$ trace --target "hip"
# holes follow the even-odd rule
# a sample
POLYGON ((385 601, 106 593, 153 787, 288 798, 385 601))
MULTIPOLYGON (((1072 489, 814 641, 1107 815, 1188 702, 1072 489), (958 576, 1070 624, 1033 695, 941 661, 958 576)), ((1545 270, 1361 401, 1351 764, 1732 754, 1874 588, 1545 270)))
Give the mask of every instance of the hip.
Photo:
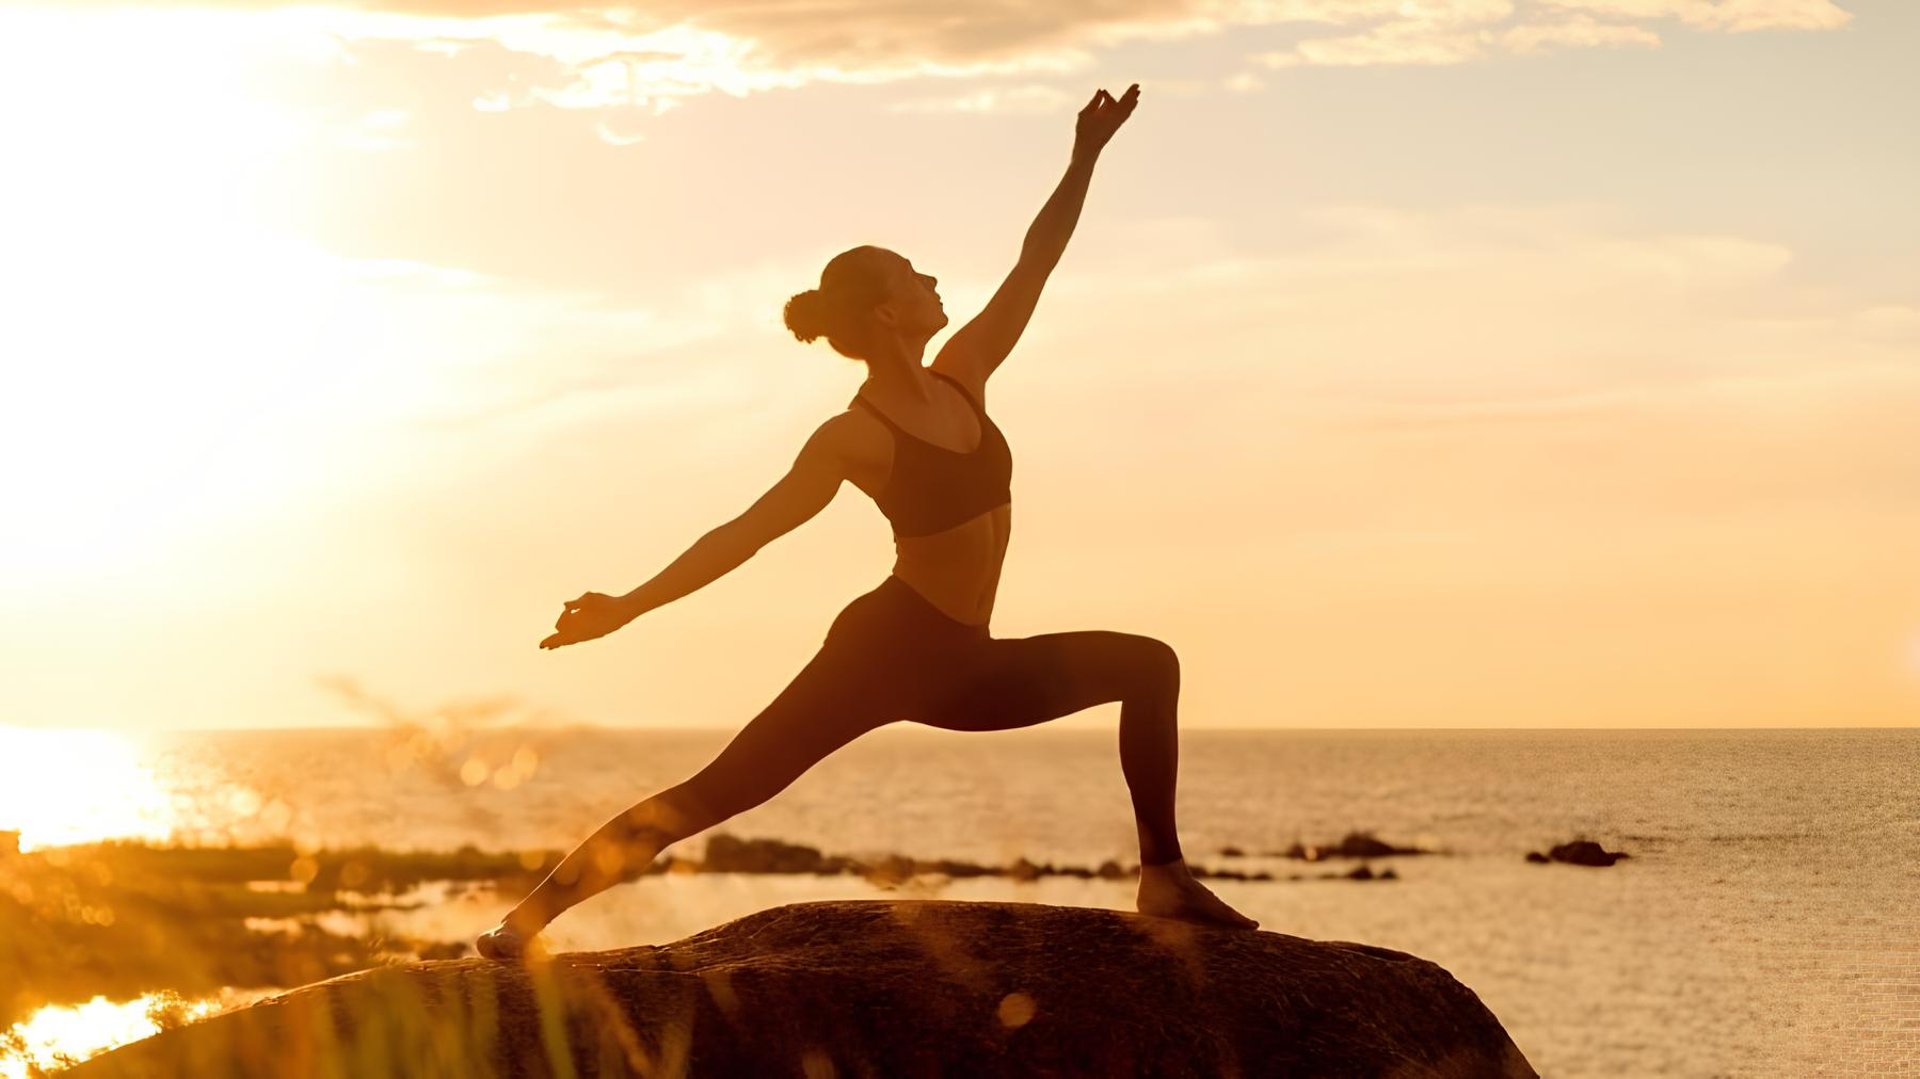
POLYGON ((906 646, 932 646, 980 641, 991 638, 989 627, 986 623, 973 624, 954 619, 899 576, 890 574, 879 585, 849 602, 835 618, 827 634, 827 641, 861 640, 883 650, 906 646))

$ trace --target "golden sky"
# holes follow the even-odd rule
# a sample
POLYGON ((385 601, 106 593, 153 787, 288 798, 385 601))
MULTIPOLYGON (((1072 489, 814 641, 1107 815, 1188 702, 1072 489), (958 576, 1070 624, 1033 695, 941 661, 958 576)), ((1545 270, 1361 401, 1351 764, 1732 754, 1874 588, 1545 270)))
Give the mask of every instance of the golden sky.
MULTIPOLYGON (((938 276, 956 329, 992 295, 1066 163, 1075 111, 1097 88, 1142 84, 1142 104, 1100 162, 1079 228, 1022 343, 992 381, 992 411, 1015 449, 1015 527, 993 625, 999 636, 1102 627, 1162 636, 1181 653, 1187 727, 1902 726, 1920 719, 1920 149, 1913 133, 1920 9, 1906 0, 1157 0, 975 7, 782 0, 579 8, 527 0, 59 4, 0 4, 0 364, 0 725, 154 727, 361 724, 340 680, 406 711, 497 699, 513 721, 737 728, 798 671, 843 603, 882 580, 892 556, 886 521, 856 489, 729 576, 599 642, 539 651, 565 598, 635 587, 777 480, 810 430, 850 398, 863 369, 782 329, 780 306, 842 248, 879 243, 938 276)), ((1064 724, 1111 725, 1113 705, 1064 724)))

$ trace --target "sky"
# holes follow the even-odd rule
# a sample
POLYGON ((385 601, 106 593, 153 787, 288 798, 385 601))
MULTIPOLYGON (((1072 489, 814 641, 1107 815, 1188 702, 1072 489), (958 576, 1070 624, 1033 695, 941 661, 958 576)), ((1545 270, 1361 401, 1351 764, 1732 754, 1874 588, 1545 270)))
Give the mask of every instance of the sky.
MULTIPOLYGON (((1076 234, 988 400, 1014 451, 1014 526, 992 628, 999 637, 1098 627, 1160 636, 1181 655, 1186 728, 1884 726, 1920 719, 1920 65, 1920 8, 1904 0, 1119 0, 961 5, 780 0, 580 7, 529 0, 0 4, 0 366, 0 725, 131 729, 351 725, 435 715, 473 722, 734 728, 749 720, 811 656, 839 608, 883 579, 893 558, 886 520, 850 483, 820 515, 725 577, 597 642, 540 651, 564 599, 635 588, 780 478, 810 431, 847 404, 865 369, 782 328, 780 307, 843 248, 878 243, 937 276, 955 331, 993 294, 1068 161, 1075 113, 1097 89, 1142 85, 1140 106, 1100 159, 1076 234)), ((1058 723, 1111 727, 1115 704, 1058 723)))

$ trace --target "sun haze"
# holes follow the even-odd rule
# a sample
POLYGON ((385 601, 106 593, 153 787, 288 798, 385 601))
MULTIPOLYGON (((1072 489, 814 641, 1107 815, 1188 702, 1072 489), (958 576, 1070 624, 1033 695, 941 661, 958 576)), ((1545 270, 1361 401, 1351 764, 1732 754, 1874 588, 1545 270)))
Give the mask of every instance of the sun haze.
POLYGON ((1104 156, 1073 239, 1018 347, 992 380, 989 406, 1017 459, 1012 536, 992 629, 1001 637, 1100 627, 1161 636, 1180 651, 1189 727, 1864 726, 1911 724, 1920 709, 1920 141, 1896 135, 1920 89, 1920 10, 1898 0, 1464 2, 1066 5, 956 27, 933 8, 874 7, 824 36, 780 3, 588 13, 539 1, 129 6, 0 3, 0 129, 12 166, 0 172, 0 601, 0 724, 54 727, 274 727, 368 722, 326 686, 344 678, 400 702, 510 697, 531 721, 737 728, 787 682, 844 602, 882 579, 892 556, 885 520, 856 490, 730 575, 607 639, 553 653, 536 648, 567 598, 632 589, 763 492, 860 379, 860 366, 784 331, 780 311, 836 251, 871 242, 935 276, 957 330, 993 295, 1069 153, 1075 112, 1094 88, 1142 84, 1140 109, 1104 156))

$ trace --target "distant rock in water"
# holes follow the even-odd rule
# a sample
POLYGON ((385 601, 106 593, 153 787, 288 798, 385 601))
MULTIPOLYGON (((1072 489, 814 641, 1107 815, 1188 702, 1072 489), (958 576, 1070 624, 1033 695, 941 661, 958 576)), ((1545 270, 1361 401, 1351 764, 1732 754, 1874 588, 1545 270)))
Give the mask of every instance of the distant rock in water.
POLYGON ((1527 862, 1544 864, 1555 861, 1579 865, 1604 867, 1613 865, 1617 860, 1631 857, 1626 852, 1606 851, 1598 843, 1587 840, 1577 840, 1555 846, 1545 855, 1530 851, 1526 857, 1527 862))
MULTIPOLYGON (((649 874, 675 871, 774 874, 856 875, 882 887, 903 883, 918 876, 936 875, 955 879, 994 876, 1027 882, 1050 876, 1068 876, 1083 879, 1123 879, 1137 875, 1138 865, 1124 867, 1110 859, 1096 868, 1033 862, 1022 855, 1006 866, 992 866, 956 859, 918 859, 891 853, 872 860, 825 854, 815 847, 771 838, 746 839, 715 832, 708 838, 703 860, 668 857, 649 866, 649 874)), ((1196 864, 1189 869, 1197 879, 1274 880, 1272 873, 1261 871, 1215 870, 1196 864)))
POLYGON ((1418 855, 1434 853, 1426 849, 1414 847, 1399 847, 1379 839, 1370 832, 1358 831, 1349 833, 1337 843, 1330 845, 1304 845, 1297 841, 1284 851, 1267 852, 1271 856, 1313 861, 1336 857, 1349 858, 1370 858, 1394 855, 1418 855))
POLYGON ((305 1077, 325 1075, 1060 1076, 1328 1076, 1406 1079, 1538 1079, 1520 1051, 1475 994, 1434 963, 1382 948, 1196 925, 1109 910, 1010 903, 838 901, 796 904, 763 911, 664 946, 564 955, 528 967, 464 960, 382 968, 334 979, 114 1050, 67 1073, 76 1079, 156 1075, 305 1077))

